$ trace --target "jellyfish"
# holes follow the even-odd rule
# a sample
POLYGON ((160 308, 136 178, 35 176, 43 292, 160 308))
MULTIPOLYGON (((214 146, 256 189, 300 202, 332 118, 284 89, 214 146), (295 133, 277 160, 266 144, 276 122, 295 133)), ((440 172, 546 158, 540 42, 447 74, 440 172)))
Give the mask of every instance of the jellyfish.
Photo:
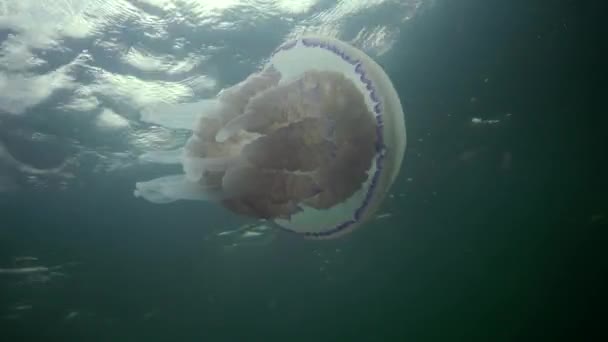
POLYGON ((340 40, 317 36, 306 36, 286 42, 278 47, 263 67, 237 84, 222 90, 213 98, 194 103, 157 106, 142 113, 142 120, 172 128, 192 130, 192 134, 183 147, 174 151, 148 152, 141 157, 146 161, 167 164, 181 164, 183 172, 136 183, 134 195, 155 203, 167 203, 179 200, 212 201, 239 215, 267 221, 285 230, 310 238, 325 239, 341 236, 366 222, 378 209, 400 171, 406 144, 405 122, 401 102, 389 78, 380 66, 362 51, 340 40))

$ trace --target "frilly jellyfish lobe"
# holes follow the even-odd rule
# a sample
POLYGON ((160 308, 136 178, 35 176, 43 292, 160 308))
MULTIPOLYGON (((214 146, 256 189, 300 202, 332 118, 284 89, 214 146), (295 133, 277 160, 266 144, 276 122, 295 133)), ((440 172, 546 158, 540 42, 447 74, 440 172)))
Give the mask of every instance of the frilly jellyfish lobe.
MULTIPOLYGON (((314 238, 330 238, 346 233, 362 223, 376 211, 399 172, 405 149, 405 126, 401 104, 391 82, 379 65, 361 51, 341 41, 323 37, 305 37, 286 43, 277 49, 263 70, 250 76, 242 82, 220 92, 215 99, 205 100, 196 104, 177 105, 167 110, 175 117, 152 112, 145 113, 146 120, 182 129, 187 122, 192 122, 192 135, 175 161, 183 165, 184 174, 164 177, 136 184, 135 194, 153 202, 164 203, 181 199, 217 201, 232 211, 242 215, 271 220, 284 229, 314 238)), ((168 162, 165 153, 147 154, 144 159, 151 161, 168 162)))

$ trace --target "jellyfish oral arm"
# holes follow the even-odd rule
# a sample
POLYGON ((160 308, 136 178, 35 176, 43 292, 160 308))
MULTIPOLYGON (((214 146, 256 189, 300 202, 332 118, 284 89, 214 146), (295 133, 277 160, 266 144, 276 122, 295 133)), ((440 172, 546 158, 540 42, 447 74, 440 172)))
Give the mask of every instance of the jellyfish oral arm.
POLYGON ((145 199, 150 202, 159 204, 170 203, 179 200, 218 201, 222 198, 220 193, 211 188, 202 188, 195 183, 190 181, 182 174, 166 176, 143 182, 137 182, 134 192, 135 197, 140 197, 145 199))

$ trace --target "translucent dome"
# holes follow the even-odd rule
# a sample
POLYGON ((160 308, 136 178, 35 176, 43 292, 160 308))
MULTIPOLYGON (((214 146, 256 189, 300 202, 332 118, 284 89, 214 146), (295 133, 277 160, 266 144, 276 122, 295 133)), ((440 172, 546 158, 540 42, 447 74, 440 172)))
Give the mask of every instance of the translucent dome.
POLYGON ((362 224, 377 210, 399 172, 406 145, 404 116, 398 96, 390 80, 380 66, 360 50, 333 38, 307 36, 285 43, 277 49, 263 69, 238 84, 223 90, 214 98, 195 103, 159 107, 143 113, 145 120, 174 128, 192 129, 191 137, 177 156, 162 152, 145 154, 143 158, 149 161, 182 163, 184 173, 136 183, 135 195, 156 203, 166 203, 181 199, 216 201, 235 213, 255 218, 266 219, 287 230, 313 238, 327 238, 339 236, 362 224))

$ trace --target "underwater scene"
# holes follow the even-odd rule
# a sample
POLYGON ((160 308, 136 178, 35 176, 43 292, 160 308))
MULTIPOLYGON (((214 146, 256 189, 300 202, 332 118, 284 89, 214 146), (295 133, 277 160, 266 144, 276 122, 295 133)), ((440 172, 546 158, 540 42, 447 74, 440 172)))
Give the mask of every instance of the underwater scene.
POLYGON ((509 341, 602 340, 603 289, 608 260, 602 251, 608 238, 607 118, 601 105, 604 63, 601 52, 601 1, 391 0, 0 0, 0 341, 509 341))

